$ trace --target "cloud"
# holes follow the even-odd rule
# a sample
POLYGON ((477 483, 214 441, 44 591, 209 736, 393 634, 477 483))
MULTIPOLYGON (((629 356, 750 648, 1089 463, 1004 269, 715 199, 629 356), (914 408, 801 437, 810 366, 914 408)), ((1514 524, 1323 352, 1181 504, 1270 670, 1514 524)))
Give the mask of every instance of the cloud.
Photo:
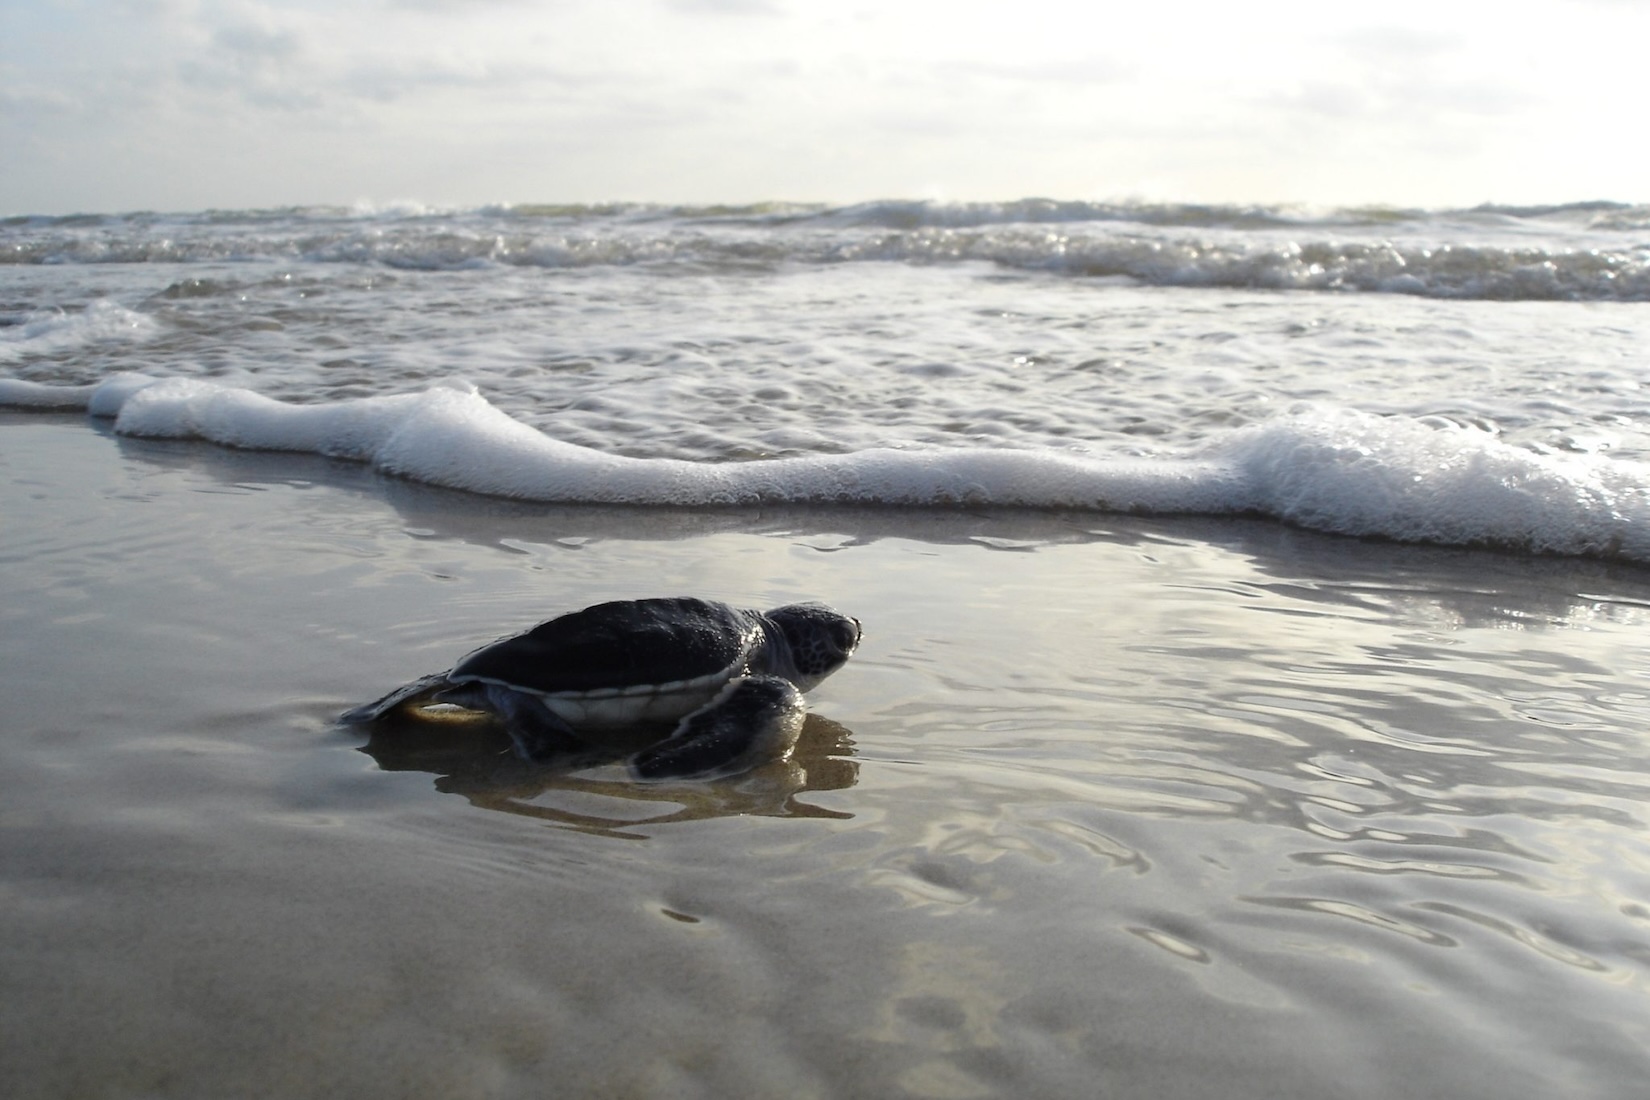
POLYGON ((1531 0, 1518 19, 1484 19, 1478 6, 1390 0, 1373 9, 1279 0, 1240 4, 1171 0, 1151 5, 1074 5, 1065 0, 903 0, 898 5, 801 0, 66 0, 8 8, 4 62, 0 60, 0 147, 13 154, 0 176, 0 209, 267 204, 416 194, 432 201, 799 198, 840 199, 938 190, 965 197, 1153 195, 1173 199, 1446 202, 1490 196, 1573 198, 1553 180, 1584 180, 1583 191, 1621 196, 1650 177, 1635 134, 1641 45, 1650 31, 1650 4, 1595 0, 1581 21, 1555 0, 1531 0))
POLYGON ((287 65, 297 60, 303 52, 300 36, 290 29, 273 30, 247 23, 239 23, 221 27, 212 33, 211 42, 213 50, 227 55, 243 66, 261 68, 287 65))
POLYGON ((1441 55, 1461 50, 1470 41, 1464 34, 1410 26, 1374 25, 1349 30, 1330 36, 1330 42, 1345 54, 1376 65, 1395 64, 1407 66, 1437 58, 1441 55))
POLYGON ((387 6, 391 9, 443 15, 473 15, 486 9, 503 8, 524 8, 534 4, 536 0, 387 0, 387 6))
POLYGON ((176 74, 183 83, 215 92, 231 92, 253 106, 288 111, 316 110, 324 105, 324 97, 315 86, 301 35, 291 28, 273 28, 247 21, 234 21, 211 31, 207 46, 177 62, 176 74))
POLYGON ((1027 85, 1066 85, 1087 86, 1114 85, 1138 75, 1139 67, 1135 62, 1103 55, 1092 55, 1084 57, 1043 61, 965 60, 942 62, 933 71, 943 78, 989 81, 1027 85))
POLYGON ((1309 119, 1317 116, 1341 125, 1410 130, 1417 135, 1438 134, 1507 117, 1531 106, 1536 98, 1517 67, 1498 57, 1489 63, 1473 49, 1472 40, 1463 34, 1378 25, 1333 35, 1318 65, 1308 66, 1292 85, 1279 86, 1255 99, 1260 114, 1309 119))
POLYGON ((779 5, 771 0, 664 0, 665 6, 687 15, 700 14, 744 16, 748 15, 769 16, 781 15, 783 11, 779 5))
POLYGON ((78 96, 60 86, 33 81, 23 76, 14 66, 0 65, 0 115, 14 119, 32 118, 41 119, 72 116, 79 113, 81 104, 78 96))

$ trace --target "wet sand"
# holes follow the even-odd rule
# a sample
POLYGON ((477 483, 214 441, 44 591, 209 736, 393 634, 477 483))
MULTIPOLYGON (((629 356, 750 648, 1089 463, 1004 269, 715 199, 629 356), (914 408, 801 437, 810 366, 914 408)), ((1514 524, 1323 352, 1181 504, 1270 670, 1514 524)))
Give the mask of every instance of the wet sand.
POLYGON ((1650 1077, 1650 573, 1627 567, 1332 539, 1257 521, 1144 520, 1098 515, 544 508, 425 489, 328 460, 119 439, 77 416, 0 414, 0 658, 7 672, 0 755, 0 1067, 6 1096, 592 1096, 1625 1097, 1650 1077), (331 722, 336 712, 536 620, 604 598, 691 593, 753 606, 823 598, 863 619, 867 639, 853 663, 818 689, 797 759, 732 781, 637 786, 610 769, 530 770, 486 740, 364 738, 331 722))

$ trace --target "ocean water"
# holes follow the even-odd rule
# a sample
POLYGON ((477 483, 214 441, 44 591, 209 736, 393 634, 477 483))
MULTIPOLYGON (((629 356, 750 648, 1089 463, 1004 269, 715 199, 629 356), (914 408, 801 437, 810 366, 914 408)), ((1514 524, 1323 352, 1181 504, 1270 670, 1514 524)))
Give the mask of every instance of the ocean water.
POLYGON ((0 225, 0 402, 92 409, 124 433, 353 456, 405 477, 481 492, 555 501, 965 503, 1184 513, 1258 512, 1321 530, 1646 559, 1647 407, 1642 387, 1650 293, 1650 211, 1607 203, 1536 209, 1327 212, 1026 202, 1003 205, 874 204, 844 209, 510 208, 456 212, 304 210, 10 220, 0 225))
POLYGON ((15 1096, 583 1096, 1624 1097, 1650 1075, 1650 416, 1640 395, 1650 358, 1650 212, 1638 207, 1326 212, 1028 202, 996 206, 326 210, 15 219, 0 229, 0 623, 7 690, 0 744, 0 1065, 15 1096), (716 783, 634 784, 614 769, 537 770, 465 737, 364 738, 336 713, 535 620, 606 598, 680 592, 754 605, 824 598, 864 621, 862 650, 817 691, 794 759, 716 783))

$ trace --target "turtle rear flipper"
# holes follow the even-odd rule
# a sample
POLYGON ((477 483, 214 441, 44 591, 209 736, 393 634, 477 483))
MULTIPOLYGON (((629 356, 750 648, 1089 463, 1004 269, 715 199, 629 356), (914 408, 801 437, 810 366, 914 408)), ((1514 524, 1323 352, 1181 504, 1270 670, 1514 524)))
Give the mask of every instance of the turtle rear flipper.
POLYGON ((451 686, 446 673, 427 675, 394 690, 376 701, 347 710, 337 717, 339 722, 352 725, 370 724, 382 720, 395 711, 432 701, 437 693, 451 686))
POLYGON ((535 695, 496 685, 467 683, 439 693, 436 700, 489 711, 499 716, 519 758, 531 763, 539 763, 590 751, 591 745, 579 736, 569 724, 535 695))
POLYGON ((638 779, 705 778, 731 774, 787 757, 797 742, 806 713, 801 694, 790 681, 774 676, 756 676, 734 680, 715 700, 682 719, 668 739, 634 756, 629 765, 638 779))

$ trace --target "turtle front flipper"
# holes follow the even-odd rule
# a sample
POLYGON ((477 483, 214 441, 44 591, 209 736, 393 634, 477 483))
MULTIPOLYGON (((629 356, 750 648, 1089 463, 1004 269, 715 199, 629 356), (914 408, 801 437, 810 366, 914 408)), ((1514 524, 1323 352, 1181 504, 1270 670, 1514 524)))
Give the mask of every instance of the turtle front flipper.
POLYGON ((433 701, 436 694, 451 686, 446 672, 438 674, 430 674, 397 688, 376 701, 353 708, 339 715, 338 722, 354 725, 368 724, 382 720, 397 710, 418 706, 433 701))
POLYGON ((638 779, 704 778, 733 774, 764 763, 786 759, 796 745, 806 713, 801 694, 790 681, 774 676, 757 676, 733 680, 714 700, 682 719, 669 738, 631 758, 630 769, 638 779))

